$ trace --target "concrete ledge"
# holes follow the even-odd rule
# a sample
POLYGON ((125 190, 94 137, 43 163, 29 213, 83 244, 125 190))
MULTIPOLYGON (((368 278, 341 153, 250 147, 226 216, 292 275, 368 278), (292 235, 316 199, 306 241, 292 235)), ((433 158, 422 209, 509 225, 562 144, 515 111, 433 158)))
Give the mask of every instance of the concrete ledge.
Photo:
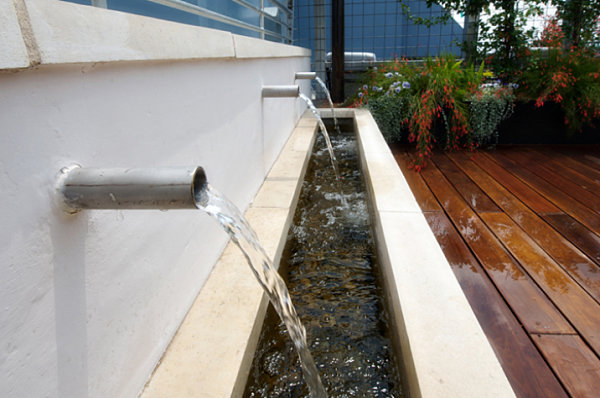
POLYGON ((355 110, 355 116, 364 170, 374 209, 378 250, 390 298, 397 337, 400 342, 410 390, 411 397, 444 398, 515 397, 512 389, 492 349, 466 299, 447 261, 370 113, 365 110, 355 110))
MULTIPOLYGON (((240 397, 243 392, 266 311, 268 300, 250 270, 243 255, 234 243, 230 242, 227 246, 141 395, 142 398, 184 397, 240 397)), ((250 207, 245 214, 248 221, 255 230, 268 255, 278 267, 293 216, 315 137, 316 119, 307 111, 293 132, 250 207), (286 165, 294 166, 295 170, 287 170, 286 165)))
POLYGON ((4 28, 2 47, 4 51, 0 56, 0 69, 19 69, 39 65, 108 62, 182 60, 282 57, 310 57, 310 51, 306 49, 232 34, 224 31, 193 26, 121 12, 54 0, 11 0, 0 5, 0 23, 4 28), (28 53, 23 40, 35 46, 28 53), (24 27, 30 27, 31 32, 24 31, 24 27), (25 12, 17 12, 20 8, 25 12))
POLYGON ((237 58, 266 58, 289 57, 305 56, 310 57, 311 54, 309 49, 262 40, 234 34, 233 36, 235 52, 237 58))

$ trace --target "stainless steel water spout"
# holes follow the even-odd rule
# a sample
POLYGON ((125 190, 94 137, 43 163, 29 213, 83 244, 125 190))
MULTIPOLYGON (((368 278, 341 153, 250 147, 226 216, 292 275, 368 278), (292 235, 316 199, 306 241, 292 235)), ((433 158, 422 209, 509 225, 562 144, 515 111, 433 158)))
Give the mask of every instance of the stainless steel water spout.
POLYGON ((202 167, 130 168, 88 168, 74 165, 61 169, 57 182, 56 189, 63 207, 68 213, 75 213, 83 209, 161 209, 159 210, 197 208, 196 197, 205 187, 207 183, 205 173, 202 167))
POLYGON ((298 97, 300 90, 299 85, 277 85, 271 86, 267 85, 262 87, 262 97, 265 98, 295 97, 298 97))
POLYGON ((296 72, 295 75, 295 80, 311 80, 316 79, 317 75, 316 72, 296 72))

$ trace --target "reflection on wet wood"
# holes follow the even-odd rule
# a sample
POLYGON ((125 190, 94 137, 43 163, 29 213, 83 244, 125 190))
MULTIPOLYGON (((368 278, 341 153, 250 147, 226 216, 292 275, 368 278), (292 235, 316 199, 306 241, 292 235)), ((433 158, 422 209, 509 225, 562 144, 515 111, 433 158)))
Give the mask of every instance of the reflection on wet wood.
POLYGON ((568 215, 562 214, 547 214, 542 216, 545 220, 564 236, 568 239, 591 259, 600 265, 600 236, 595 234, 568 215))
POLYGON ((560 173, 568 179, 583 188, 597 195, 600 201, 600 184, 598 184, 592 179, 581 173, 580 170, 574 169, 559 158, 555 156, 549 156, 548 151, 541 148, 532 148, 528 147, 523 149, 532 154, 535 158, 554 170, 560 173))
POLYGON ((569 324, 533 281, 510 256, 477 215, 462 199, 437 168, 429 167, 422 171, 423 177, 460 233, 490 277, 507 301, 526 329, 532 333, 570 333, 574 332, 569 324))
POLYGON ((490 341, 509 380, 517 396, 522 397, 566 397, 567 395, 538 351, 511 311, 482 268, 445 214, 441 212, 432 212, 425 215, 428 222, 439 243, 481 326, 490 341))
POLYGON ((524 169, 503 154, 501 150, 493 154, 493 159, 505 168, 535 189, 556 205, 596 233, 600 234, 600 215, 589 209, 585 206, 574 200, 568 195, 557 189, 551 184, 528 170, 524 169))
POLYGON ((566 196, 581 203, 589 209, 600 214, 600 198, 594 194, 583 188, 574 182, 563 177, 561 170, 554 171, 542 163, 538 162, 534 156, 525 152, 514 150, 509 152, 503 152, 503 154, 521 166, 526 168, 551 185, 556 189, 561 191, 566 196))
POLYGON ((570 396, 575 397, 598 396, 600 378, 599 361, 600 351, 600 218, 594 210, 600 207, 592 200, 600 191, 599 152, 589 148, 537 147, 500 148, 497 152, 452 153, 436 157, 420 175, 406 169, 410 158, 405 147, 395 147, 394 153, 411 185, 418 186, 419 196, 429 201, 423 208, 436 208, 436 212, 427 213, 426 217, 513 386, 518 397, 570 396), (498 209, 493 212, 483 211, 473 197, 487 197, 498 209), (558 389, 540 390, 539 384, 560 385, 558 389), (514 328, 513 322, 521 323, 522 327, 514 328), (581 201, 576 200, 578 195, 587 197, 581 201))
POLYGON ((466 175, 451 161, 442 153, 438 153, 434 156, 433 161, 469 205, 477 212, 496 212, 500 211, 497 205, 466 175))
MULTIPOLYGON (((501 182, 503 186, 517 197, 526 205, 536 212, 541 213, 557 213, 561 210, 522 181, 507 171, 498 164, 481 152, 471 156, 473 162, 483 169, 488 174, 496 180, 501 182)), ((449 155, 455 159, 465 159, 464 155, 459 153, 449 155)))
POLYGON ((578 336, 566 335, 536 335, 533 339, 549 363, 555 370, 559 378, 572 397, 583 398, 597 398, 600 394, 600 360, 594 354, 578 336))
POLYGON ((600 153, 600 145, 588 145, 584 146, 560 146, 556 149, 559 149, 561 153, 588 167, 596 170, 600 172, 600 158, 598 154, 600 153))
POLYGON ((596 353, 600 354, 600 313, 597 302, 588 294, 566 273, 521 229, 505 214, 486 213, 481 215, 486 224, 493 230, 495 234, 561 311, 570 321, 580 334, 594 350, 596 353))
POLYGON ((406 152, 404 146, 399 146, 393 147, 392 145, 393 154, 413 193, 419 205, 423 211, 443 211, 436 199, 422 179, 420 174, 416 173, 409 168, 410 160, 409 156, 406 152))
POLYGON ((574 157, 568 156, 566 151, 561 151, 555 148, 548 149, 548 154, 553 157, 554 157, 570 167, 575 170, 587 177, 593 181, 597 184, 600 184, 600 171, 590 166, 584 161, 579 157, 574 157))
POLYGON ((539 245, 562 267, 585 288, 587 292, 600 302, 600 270, 598 266, 564 237, 521 202, 514 195, 501 185, 502 180, 498 181, 494 179, 466 158, 466 154, 457 154, 450 156, 471 179, 477 183, 492 199, 499 203, 503 211, 508 215, 539 245))

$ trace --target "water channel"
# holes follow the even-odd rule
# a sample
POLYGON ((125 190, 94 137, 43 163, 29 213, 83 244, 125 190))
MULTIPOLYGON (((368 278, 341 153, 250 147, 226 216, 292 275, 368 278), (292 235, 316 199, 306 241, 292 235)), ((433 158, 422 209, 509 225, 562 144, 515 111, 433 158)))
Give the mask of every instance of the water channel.
MULTIPOLYGON (((329 165, 330 160, 323 137, 318 136, 314 148, 279 270, 284 277, 300 318, 307 329, 308 343, 329 397, 406 397, 400 375, 397 356, 389 337, 390 320, 386 308, 372 232, 366 193, 360 169, 355 134, 350 131, 354 125, 350 119, 340 119, 341 133, 332 135, 332 146, 338 157, 338 166, 348 206, 341 206, 335 172, 329 165)), ((308 397, 309 392, 304 383, 300 366, 285 328, 273 309, 269 308, 263 327, 246 388, 244 397, 308 397)))

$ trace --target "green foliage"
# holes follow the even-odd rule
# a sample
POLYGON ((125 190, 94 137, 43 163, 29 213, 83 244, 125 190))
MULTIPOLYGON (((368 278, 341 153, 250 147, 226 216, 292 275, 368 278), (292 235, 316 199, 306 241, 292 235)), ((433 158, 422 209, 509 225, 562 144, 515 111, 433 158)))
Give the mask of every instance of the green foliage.
POLYGON ((551 2, 556 6, 558 15, 562 22, 561 27, 565 34, 566 42, 566 47, 589 48, 598 47, 600 38, 599 18, 600 14, 600 1, 584 0, 552 0, 551 2))
POLYGON ((524 98, 536 101, 536 106, 541 107, 546 102, 551 101, 559 104, 565 113, 565 123, 569 132, 579 131, 586 125, 591 125, 595 118, 600 117, 600 59, 594 57, 587 51, 574 48, 566 50, 559 48, 550 48, 547 54, 537 53, 533 55, 523 74, 521 84, 521 94, 524 98))
POLYGON ((480 59, 485 58, 487 64, 503 81, 508 82, 518 77, 529 53, 529 46, 533 39, 535 31, 533 27, 527 28, 527 20, 542 15, 542 10, 540 6, 541 0, 528 1, 525 7, 519 6, 518 0, 494 1, 489 3, 496 9, 486 6, 481 10, 491 16, 488 20, 481 19, 479 25, 479 37, 477 49, 480 59))
POLYGON ((461 67, 461 61, 456 61, 453 56, 445 56, 434 59, 428 58, 419 72, 414 74, 415 78, 412 84, 414 92, 411 104, 409 126, 409 141, 416 142, 419 153, 416 164, 417 169, 425 165, 431 153, 435 141, 434 126, 437 121, 443 121, 445 137, 443 146, 447 149, 456 149, 470 146, 472 142, 469 132, 468 123, 468 109, 464 100, 476 91, 483 78, 483 66, 476 71, 473 66, 465 68, 461 67))
POLYGON ((372 110, 375 118, 387 139, 392 140, 401 139, 404 131, 408 130, 408 141, 416 143, 419 152, 414 165, 419 171, 427 162, 435 142, 447 149, 472 148, 476 146, 483 133, 474 136, 470 127, 470 111, 469 104, 475 95, 481 91, 481 84, 484 78, 483 64, 478 69, 472 65, 464 67, 461 61, 450 55, 433 59, 429 58, 422 63, 412 63, 396 60, 368 73, 364 84, 355 97, 354 106, 366 106, 372 110), (436 137, 436 130, 443 132, 436 137))
POLYGON ((405 121, 409 116, 410 105, 408 96, 399 96, 385 95, 371 99, 366 106, 371 112, 385 139, 389 142, 397 142, 401 141, 406 130, 405 121))
POLYGON ((509 117, 513 112, 515 96, 510 88, 500 87, 495 83, 490 85, 486 85, 478 92, 469 99, 469 106, 470 114, 469 121, 471 129, 472 140, 480 147, 485 146, 495 146, 498 141, 498 127, 501 122, 509 117))

